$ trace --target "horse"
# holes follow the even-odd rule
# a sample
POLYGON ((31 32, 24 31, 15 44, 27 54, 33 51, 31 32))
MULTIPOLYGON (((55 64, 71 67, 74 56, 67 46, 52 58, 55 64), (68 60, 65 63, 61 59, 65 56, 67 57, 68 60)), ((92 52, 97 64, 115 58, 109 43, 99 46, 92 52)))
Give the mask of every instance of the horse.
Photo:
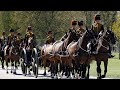
POLYGON ((5 47, 4 51, 4 55, 6 63, 6 72, 8 75, 8 67, 10 66, 7 64, 11 62, 11 73, 16 74, 17 64, 19 60, 20 56, 19 55, 19 48, 17 44, 16 43, 16 39, 14 39, 11 43, 11 45, 8 51, 7 47, 8 49, 8 46, 5 47), (14 68, 15 68, 15 69, 14 70, 14 68))
MULTIPOLYGON (((2 40, 0 38, 0 57, 1 57, 2 69, 4 69, 4 59, 5 61, 4 54, 4 49, 5 45, 4 47, 2 40)), ((5 42, 6 44, 6 41, 5 42)))
MULTIPOLYGON (((88 30, 86 27, 86 31, 83 33, 82 38, 81 36, 77 42, 71 42, 67 47, 67 51, 69 54, 69 56, 67 60, 65 60, 69 62, 69 65, 71 68, 72 69, 72 73, 74 76, 75 78, 75 75, 74 72, 75 74, 74 69, 76 69, 76 71, 79 70, 79 67, 81 70, 81 66, 79 65, 85 65, 83 64, 87 62, 89 53, 88 53, 87 49, 87 45, 90 40, 94 38, 93 36, 93 32, 92 34, 91 30, 88 30), (71 67, 71 63, 72 63, 72 67, 71 67)), ((84 77, 84 71, 82 74, 82 77, 84 77)), ((70 68, 68 72, 69 72, 69 76, 70 74, 70 70, 71 72, 70 68)), ((81 72, 80 75, 81 77, 81 72)))
MULTIPOLYGON (((114 45, 116 42, 116 37, 114 33, 110 30, 106 30, 102 33, 104 34, 98 39, 98 41, 96 49, 96 54, 95 55, 93 54, 90 55, 88 60, 90 63, 91 60, 95 60, 97 65, 97 69, 96 67, 97 73, 97 79, 105 78, 106 76, 107 71, 108 59, 109 58, 108 53, 109 48, 110 44, 114 45), (100 64, 101 66, 101 61, 105 62, 104 63, 104 73, 105 74, 101 75, 101 69, 100 64)), ((88 73, 89 75, 90 64, 89 62, 87 65, 89 67, 88 69, 88 73)))
POLYGON ((71 32, 65 35, 59 40, 52 44, 48 44, 43 46, 41 49, 41 57, 43 61, 44 67, 44 75, 46 75, 46 60, 50 60, 48 61, 52 62, 51 66, 52 64, 51 68, 53 68, 55 66, 55 67, 56 68, 52 69, 51 73, 52 75, 52 71, 53 73, 55 69, 55 74, 57 74, 57 64, 60 59, 58 55, 56 54, 61 53, 63 52, 61 51, 64 51, 69 43, 73 40, 72 37, 72 33, 71 32), (62 38, 65 37, 65 39, 62 38), (52 65, 53 63, 54 65, 52 65))
MULTIPOLYGON (((25 48, 26 53, 23 54, 27 54, 24 56, 26 56, 26 60, 24 61, 26 64, 26 70, 27 68, 30 75, 32 73, 29 71, 33 70, 29 67, 32 66, 32 51, 35 46, 35 41, 33 37, 29 37, 27 41, 28 44, 25 48)), ((21 46, 21 48, 22 48, 22 47, 21 46)), ((27 73, 26 72, 26 74, 27 74, 27 73)))

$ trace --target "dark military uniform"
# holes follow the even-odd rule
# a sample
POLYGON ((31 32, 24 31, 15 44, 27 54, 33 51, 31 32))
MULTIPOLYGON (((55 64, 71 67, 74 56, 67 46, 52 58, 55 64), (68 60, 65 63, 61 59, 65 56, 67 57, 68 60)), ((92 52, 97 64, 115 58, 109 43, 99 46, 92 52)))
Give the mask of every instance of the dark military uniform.
MULTIPOLYGON (((9 34, 7 38, 7 47, 6 45, 5 50, 7 55, 10 48, 13 44, 13 40, 17 37, 13 34, 14 35, 10 34, 9 34)), ((11 33, 15 31, 13 30, 12 28, 10 31, 11 33)))
POLYGON ((8 37, 8 39, 7 44, 11 46, 12 45, 12 41, 15 40, 13 39, 17 37, 14 35, 9 34, 8 37))
MULTIPOLYGON (((7 44, 7 37, 4 35, 2 35, 1 39, 0 37, 1 41, 2 50, 4 50, 4 48, 7 44)), ((5 33, 4 31, 3 34, 5 33)))
POLYGON ((49 31, 48 34, 46 42, 46 44, 54 43, 55 42, 54 37, 48 35, 53 33, 51 32, 53 31, 49 31))
POLYGON ((21 43, 22 41, 22 37, 21 39, 20 33, 18 33, 16 38, 16 42, 19 47, 21 43))
MULTIPOLYGON (((25 36, 25 44, 26 44, 26 46, 28 46, 28 40, 30 37, 33 37, 33 39, 35 39, 34 34, 33 32, 27 32, 25 36)), ((36 44, 34 43, 34 44, 36 44)), ((36 46, 34 45, 34 46, 36 46)))
MULTIPOLYGON (((92 25, 92 29, 94 33, 96 39, 98 39, 100 37, 99 34, 101 31, 103 34, 104 30, 104 26, 100 23, 95 23, 92 25)), ((109 44, 109 50, 108 51, 109 53, 108 54, 110 58, 115 56, 111 55, 111 46, 109 44)), ((95 20, 101 20, 100 17, 100 15, 96 15, 95 18, 95 20)))
MULTIPOLYGON (((73 28, 70 28, 68 33, 71 33, 72 35, 72 37, 73 41, 77 41, 78 40, 77 33, 76 29, 72 27, 73 28)), ((77 21, 73 21, 71 22, 72 26, 76 26, 77 25, 77 21)))
MULTIPOLYGON (((91 30, 93 30, 95 37, 98 38, 98 34, 101 32, 104 32, 104 26, 100 23, 94 23, 92 26, 91 30)), ((95 20, 100 20, 100 15, 96 15, 95 18, 95 20)))

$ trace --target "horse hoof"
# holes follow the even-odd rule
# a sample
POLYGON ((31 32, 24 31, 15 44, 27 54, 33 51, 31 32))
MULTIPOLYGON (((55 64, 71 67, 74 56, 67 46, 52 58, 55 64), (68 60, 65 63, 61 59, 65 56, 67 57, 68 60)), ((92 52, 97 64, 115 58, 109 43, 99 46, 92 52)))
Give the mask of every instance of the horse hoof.
POLYGON ((46 73, 45 71, 43 75, 44 75, 45 77, 46 73))
POLYGON ((30 71, 29 74, 30 75, 31 75, 30 71))
POLYGON ((101 78, 105 78, 105 75, 102 75, 101 78))
POLYGON ((3 66, 2 69, 5 69, 3 66))
POLYGON ((9 73, 7 72, 6 72, 7 74, 9 73))
POLYGON ((97 77, 97 79, 101 79, 101 77, 97 77))
POLYGON ((85 77, 85 79, 89 79, 89 77, 85 77))
POLYGON ((16 72, 13 72, 13 74, 16 74, 16 72))
POLYGON ((12 71, 11 72, 12 74, 12 71))

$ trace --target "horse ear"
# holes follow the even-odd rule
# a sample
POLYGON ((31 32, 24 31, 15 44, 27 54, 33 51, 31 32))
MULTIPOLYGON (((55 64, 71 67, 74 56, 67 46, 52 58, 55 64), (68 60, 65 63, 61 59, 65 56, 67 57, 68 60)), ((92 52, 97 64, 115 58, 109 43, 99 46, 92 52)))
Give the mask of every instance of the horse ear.
POLYGON ((67 32, 64 33, 67 35, 67 32))
POLYGON ((88 27, 86 25, 86 30, 88 30, 88 27))

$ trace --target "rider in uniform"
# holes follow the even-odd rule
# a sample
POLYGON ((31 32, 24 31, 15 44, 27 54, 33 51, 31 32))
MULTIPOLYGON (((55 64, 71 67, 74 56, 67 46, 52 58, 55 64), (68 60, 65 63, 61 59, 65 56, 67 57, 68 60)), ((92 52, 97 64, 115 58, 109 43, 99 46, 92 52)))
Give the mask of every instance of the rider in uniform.
POLYGON ((21 34, 19 33, 17 33, 17 39, 16 37, 17 41, 16 41, 18 46, 20 47, 20 45, 22 41, 21 34))
MULTIPOLYGON (((32 27, 31 26, 28 26, 26 34, 25 34, 25 39, 24 38, 25 48, 28 48, 29 47, 28 40, 31 37, 34 39, 33 48, 36 46, 35 36, 34 36, 34 33, 32 32, 32 27)), ((28 56, 31 56, 32 55, 32 50, 31 49, 28 51, 29 53, 28 53, 28 56), (29 51, 30 51, 30 52, 29 51)), ((31 57, 28 57, 31 63, 31 57)), ((32 70, 32 67, 30 67, 30 72, 32 70)))
MULTIPOLYGON (((104 31, 104 27, 103 24, 100 23, 101 20, 100 15, 97 14, 96 16, 95 14, 94 23, 92 26, 91 30, 93 30, 94 35, 96 39, 97 41, 101 35, 102 35, 104 31)), ((109 47, 109 54, 108 52, 109 57, 113 57, 115 56, 111 55, 111 47, 109 45, 110 49, 109 47)))
POLYGON ((78 31, 76 32, 78 37, 81 37, 82 35, 85 31, 85 29, 83 27, 83 21, 78 21, 78 26, 80 27, 76 30, 78 31))
MULTIPOLYGON (((33 38, 35 41, 35 37, 33 32, 32 31, 31 25, 30 27, 29 25, 26 33, 25 36, 25 47, 29 46, 28 45, 28 40, 30 37, 34 37, 33 38)), ((35 44, 35 43, 34 42, 34 44, 35 44)), ((35 45, 34 46, 35 48, 35 45)))
MULTIPOLYGON (((7 38, 7 46, 5 47, 5 51, 8 52, 6 51, 10 50, 11 46, 12 46, 12 42, 16 37, 14 33, 14 30, 12 29, 10 29, 10 33, 7 38)), ((7 54, 8 53, 6 53, 6 54, 7 54)))
POLYGON ((77 21, 72 20, 71 23, 71 27, 68 32, 66 32, 65 36, 63 36, 61 40, 63 41, 68 37, 68 33, 72 33, 73 38, 72 36, 73 40, 73 41, 77 41, 78 39, 76 32, 77 21))
POLYGON ((77 21, 72 21, 71 24, 72 27, 69 29, 69 33, 73 33, 72 34, 73 41, 77 41, 78 40, 76 28, 77 24, 77 21))
POLYGON ((1 60, 2 64, 2 69, 4 69, 4 49, 7 44, 7 40, 6 33, 4 32, 2 32, 2 35, 0 39, 1 41, 1 47, 2 47, 0 52, 2 57, 2 62, 1 60))
POLYGON ((52 36, 52 31, 48 31, 48 36, 47 37, 46 44, 54 43, 55 41, 53 35, 52 36))
POLYGON ((3 32, 1 38, 0 37, 2 44, 2 52, 7 44, 7 39, 6 34, 7 33, 3 32))

